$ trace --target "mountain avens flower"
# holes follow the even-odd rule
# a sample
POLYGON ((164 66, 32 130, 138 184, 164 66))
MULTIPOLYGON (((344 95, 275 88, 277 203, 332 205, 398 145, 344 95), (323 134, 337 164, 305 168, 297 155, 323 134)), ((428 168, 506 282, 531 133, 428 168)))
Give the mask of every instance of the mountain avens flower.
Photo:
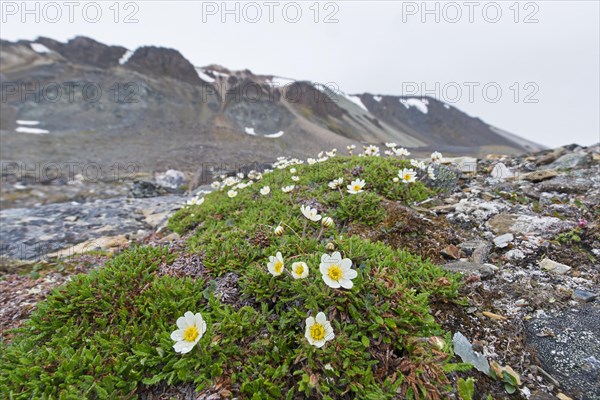
POLYGON ((270 192, 270 187, 268 186, 264 186, 264 187, 260 189, 260 194, 263 195, 268 195, 270 192))
POLYGON ((176 352, 184 354, 190 352, 206 331, 207 328, 206 323, 203 319, 200 313, 193 314, 191 311, 186 311, 183 317, 178 318, 176 322, 178 329, 171 334, 171 339, 177 342, 172 346, 176 352))
POLYGON ((306 206, 302 205, 300 209, 301 209, 302 214, 308 219, 314 222, 317 222, 321 220, 322 216, 318 214, 318 212, 316 208, 311 208, 310 206, 306 206))
POLYGON ((277 252, 275 256, 270 256, 269 258, 269 262, 267 265, 268 271, 274 276, 278 276, 282 274, 284 270, 284 264, 282 254, 281 252, 277 252))
POLYGON ((337 189, 341 187, 343 182, 343 178, 340 177, 340 178, 335 179, 328 183, 329 188, 334 189, 334 190, 337 189))
POLYGON ((233 190, 229 190, 227 194, 230 198, 232 198, 236 197, 238 193, 236 192, 238 191, 233 190))
POLYGON ((309 343, 319 348, 323 347, 326 341, 333 340, 335 336, 332 327, 330 323, 323 312, 319 312, 316 317, 308 317, 306 320, 306 329, 305 336, 309 343))
POLYGON ((308 266, 306 263, 302 262, 294 262, 292 265, 291 269, 292 271, 292 275, 294 279, 299 279, 306 278, 308 275, 308 266))
POLYGON ((436 151, 431 154, 431 160, 434 162, 442 161, 443 159, 443 155, 439 152, 436 151))
POLYGON ((416 179, 416 173, 414 170, 405 168, 398 173, 400 180, 401 178, 404 183, 410 183, 415 181, 416 179))
POLYGON ((363 192, 363 188, 366 184, 364 180, 358 179, 357 179, 353 181, 348 185, 347 184, 347 189, 348 193, 355 194, 362 192, 363 192))
POLYGON ((299 177, 294 175, 294 176, 291 177, 292 180, 296 182, 300 180, 300 179, 299 177))
POLYGON ((282 187, 282 189, 281 189, 284 193, 288 193, 292 191, 293 189, 294 191, 295 185, 290 185, 288 186, 282 187))
POLYGON ((353 285, 352 279, 356 278, 358 274, 356 270, 351 269, 352 261, 347 258, 342 259, 340 252, 334 252, 331 256, 327 254, 323 254, 321 258, 320 269, 321 274, 324 281, 329 287, 351 289, 353 285))

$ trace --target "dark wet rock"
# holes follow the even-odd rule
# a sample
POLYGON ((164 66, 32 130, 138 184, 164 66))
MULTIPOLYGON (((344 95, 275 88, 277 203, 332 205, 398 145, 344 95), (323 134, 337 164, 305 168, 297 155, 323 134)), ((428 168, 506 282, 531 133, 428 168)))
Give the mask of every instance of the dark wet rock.
POLYGON ((84 243, 88 244, 87 249, 92 251, 112 243, 124 241, 124 235, 131 235, 141 231, 153 230, 164 224, 170 214, 181 206, 185 199, 179 196, 172 195, 145 199, 132 199, 123 197, 110 199, 102 199, 85 203, 58 203, 28 209, 16 208, 0 211, 0 222, 2 226, 2 234, 0 238, 0 256, 3 261, 11 259, 28 260, 41 260, 54 253, 84 243))
POLYGON ((596 303, 586 303, 561 311, 553 312, 548 316, 543 314, 525 322, 527 343, 534 349, 543 369, 560 383, 562 392, 575 399, 595 399, 600 398, 600 365, 594 361, 600 359, 600 305, 596 303))
POLYGON ((165 188, 153 182, 145 180, 134 180, 130 193, 131 197, 138 198, 146 198, 157 197, 163 195, 167 193, 165 188))
POLYGON ((468 276, 473 275, 477 275, 483 278, 487 278, 492 276, 496 271, 497 267, 491 264, 482 264, 471 262, 461 261, 456 262, 448 263, 442 266, 442 268, 448 271, 457 273, 461 273, 468 276))
POLYGON ((597 294, 592 292, 580 289, 575 289, 572 294, 573 299, 584 302, 590 302, 594 301, 597 297, 597 294))

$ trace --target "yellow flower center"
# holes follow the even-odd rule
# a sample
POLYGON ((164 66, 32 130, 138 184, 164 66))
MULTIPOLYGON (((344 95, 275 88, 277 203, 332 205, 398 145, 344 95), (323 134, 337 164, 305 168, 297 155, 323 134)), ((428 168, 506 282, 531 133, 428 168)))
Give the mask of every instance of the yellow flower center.
POLYGON ((339 281, 339 280, 342 276, 342 270, 340 266, 336 264, 333 265, 328 268, 328 275, 332 280, 339 281))
POLYGON ((304 269, 303 264, 302 266, 301 264, 296 266, 296 274, 298 275, 302 275, 304 271, 304 269))
POLYGON ((411 179, 411 175, 409 174, 405 174, 404 176, 404 180, 409 180, 411 179))
POLYGON ((197 326, 188 326, 184 331, 183 336, 184 340, 190 342, 194 342, 195 340, 199 335, 199 333, 196 327, 197 326))
POLYGON ((361 186, 359 185, 354 185, 353 188, 354 191, 358 191, 361 190, 361 186))
POLYGON ((274 265, 274 271, 277 273, 281 273, 283 268, 283 263, 279 260, 277 260, 274 265))
POLYGON ((325 327, 318 323, 316 323, 310 327, 310 331, 309 332, 312 338, 317 341, 323 340, 325 337, 325 327))

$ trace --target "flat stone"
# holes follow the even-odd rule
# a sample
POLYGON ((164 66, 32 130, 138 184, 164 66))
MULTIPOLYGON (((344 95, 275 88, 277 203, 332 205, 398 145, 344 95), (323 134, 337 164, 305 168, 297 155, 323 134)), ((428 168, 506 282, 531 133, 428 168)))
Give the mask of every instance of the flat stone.
POLYGON ((493 239, 494 245, 498 248, 504 248, 508 246, 510 242, 514 241, 514 235, 511 233, 505 233, 507 234, 500 235, 493 239))
POLYGON ((465 156, 467 157, 451 157, 443 159, 442 164, 447 165, 451 165, 455 166, 459 170, 464 173, 477 173, 477 158, 471 157, 465 156))
POLYGON ((532 234, 541 235, 553 235, 559 232, 576 227, 574 221, 564 221, 556 217, 521 215, 517 215, 505 213, 501 213, 489 219, 486 224, 491 231, 498 235, 509 233, 524 235, 532 234))
POLYGON ((571 267, 564 264, 559 263, 547 258, 545 258, 539 262, 539 266, 543 269, 549 272, 556 274, 562 275, 566 273, 571 270, 571 267))
POLYGON ((471 262, 463 261, 454 262, 445 264, 442 268, 448 271, 457 273, 461 273, 465 275, 477 275, 482 278, 486 278, 491 276, 497 271, 497 267, 491 264, 483 264, 471 262))
POLYGON ((578 300, 584 302, 589 302, 593 301, 597 298, 597 294, 585 290, 579 289, 575 289, 573 292, 572 297, 573 299, 578 300))
POLYGON ((589 179, 566 175, 562 176, 558 176, 549 180, 544 181, 539 184, 539 189, 543 191, 550 192, 567 193, 571 194, 578 193, 583 193, 587 192, 590 188, 590 183, 589 179))
POLYGON ((181 171, 170 169, 165 172, 165 173, 157 175, 156 179, 156 183, 161 186, 166 188, 173 189, 177 189, 186 183, 185 175, 181 171))
POLYGON ((472 260, 473 262, 482 264, 486 262, 488 258, 488 256, 492 248, 492 244, 488 242, 484 242, 480 244, 479 244, 472 254, 472 260))
POLYGON ((551 169, 541 170, 535 171, 521 175, 521 179, 533 182, 540 182, 558 176, 558 171, 551 169))

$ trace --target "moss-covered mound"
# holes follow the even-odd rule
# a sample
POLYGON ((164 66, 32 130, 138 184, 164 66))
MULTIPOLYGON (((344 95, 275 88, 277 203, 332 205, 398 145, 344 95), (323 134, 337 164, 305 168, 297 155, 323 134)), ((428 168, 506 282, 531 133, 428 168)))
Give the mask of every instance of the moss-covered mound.
MULTIPOLYGON (((133 246, 90 274, 78 276, 54 292, 16 333, 11 344, 1 344, 0 393, 14 399, 47 398, 134 398, 151 386, 193 383, 199 391, 241 398, 266 399, 322 398, 327 399, 443 398, 449 385, 445 373, 458 367, 450 363, 450 342, 430 313, 430 301, 455 298, 458 280, 428 261, 381 242, 373 242, 348 234, 348 224, 359 224, 375 229, 386 218, 382 202, 410 203, 426 199, 434 193, 427 186, 427 172, 418 174, 415 182, 392 181, 409 164, 394 158, 362 157, 337 157, 312 165, 290 165, 282 160, 281 168, 262 176, 253 172, 251 184, 230 179, 198 205, 188 205, 170 219, 170 228, 188 238, 185 247, 133 246), (176 322, 187 311, 201 314, 208 327, 191 351, 184 354, 176 353, 171 333, 178 329, 176 322), (350 289, 331 287, 331 281, 322 278, 323 260, 336 253, 351 261, 356 274, 350 289), (321 348, 306 340, 307 319, 323 311, 334 333, 321 348), (266 266, 279 251, 283 259, 283 272, 275 277, 266 266), (305 262, 309 271, 306 277, 298 279, 291 274, 294 262, 305 262), (311 206, 323 218, 311 222, 301 211, 301 206, 311 206), (349 193, 346 186, 359 178, 366 183, 358 193, 349 193), (329 182, 343 177, 343 185, 332 189, 329 182), (295 185, 288 193, 280 188, 295 185)), ((192 332, 187 339, 194 340, 199 337, 192 332)))

